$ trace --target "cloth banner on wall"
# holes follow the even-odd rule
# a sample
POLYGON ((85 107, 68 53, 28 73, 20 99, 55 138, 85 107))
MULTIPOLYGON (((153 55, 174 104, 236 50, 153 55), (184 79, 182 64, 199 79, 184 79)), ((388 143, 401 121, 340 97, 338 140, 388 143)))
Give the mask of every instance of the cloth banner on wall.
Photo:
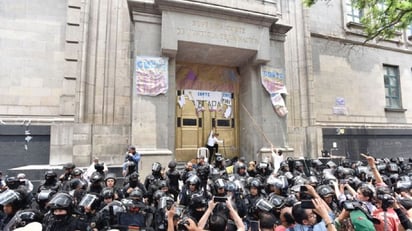
MULTIPOLYGON (((184 95, 188 97, 189 100, 193 101, 194 104, 197 112, 204 111, 205 109, 203 106, 203 102, 207 102, 210 111, 217 111, 219 107, 223 105, 227 105, 226 111, 224 113, 225 118, 229 118, 231 115, 231 105, 232 93, 226 92, 211 91, 191 90, 184 90, 184 95)), ((182 108, 182 104, 179 103, 179 104, 182 108)))
POLYGON ((136 56, 136 84, 137 94, 144 95, 155 96, 161 94, 165 94, 168 89, 168 58, 164 57, 152 57, 136 56))
POLYGON ((271 101, 274 108, 276 112, 279 116, 284 117, 288 113, 282 94, 287 94, 285 83, 285 76, 283 72, 278 69, 265 65, 261 65, 261 80, 262 84, 271 97, 271 101))

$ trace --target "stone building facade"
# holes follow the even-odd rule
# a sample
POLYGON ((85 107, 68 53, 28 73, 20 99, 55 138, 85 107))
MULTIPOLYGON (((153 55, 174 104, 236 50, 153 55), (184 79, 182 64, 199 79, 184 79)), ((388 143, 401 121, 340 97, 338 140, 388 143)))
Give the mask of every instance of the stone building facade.
POLYGON ((270 153, 271 147, 284 149, 289 156, 316 157, 325 148, 334 154, 355 156, 359 151, 383 154, 382 149, 397 150, 397 156, 402 156, 409 145, 411 118, 407 110, 410 106, 408 89, 412 83, 410 62, 412 45, 403 31, 395 40, 363 43, 365 37, 359 34, 359 25, 348 20, 345 0, 321 2, 310 9, 304 8, 300 0, 240 0, 236 1, 216 0, 205 1, 173 0, 114 0, 110 1, 92 0, 7 0, 1 2, 0 67, 0 146, 3 156, 14 166, 31 163, 57 165, 72 161, 81 167, 89 165, 93 156, 97 156, 107 164, 118 165, 122 163, 127 146, 133 144, 143 156, 141 163, 144 172, 150 172, 150 163, 158 161, 164 164, 173 159, 184 161, 196 158, 197 148, 204 146, 211 129, 215 126, 224 141, 219 150, 225 157, 244 156, 248 159, 258 159, 270 153), (140 94, 136 86, 136 60, 142 57, 167 58, 167 92, 154 96, 140 94), (267 67, 280 77, 278 84, 286 86, 287 94, 281 93, 288 112, 286 116, 271 104, 271 96, 262 85, 262 70, 267 67), (384 68, 399 71, 402 107, 389 108, 385 98, 384 68), (226 102, 217 100, 217 107, 213 107, 211 98, 201 101, 189 97, 191 93, 229 96, 226 102), (180 106, 180 100, 185 100, 184 106, 180 106))

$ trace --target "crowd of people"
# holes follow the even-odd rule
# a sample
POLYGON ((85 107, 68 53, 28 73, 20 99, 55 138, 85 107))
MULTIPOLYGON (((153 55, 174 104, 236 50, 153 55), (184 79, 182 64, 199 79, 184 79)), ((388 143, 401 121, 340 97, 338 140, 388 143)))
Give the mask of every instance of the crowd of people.
POLYGON ((141 156, 131 147, 125 157, 122 176, 117 176, 109 171, 97 160, 92 164, 94 171, 88 176, 72 163, 64 165, 64 173, 59 176, 54 171, 45 171, 44 182, 36 189, 30 188, 29 180, 24 176, 8 177, 1 183, 0 204, 2 208, 0 230, 45 230, 49 231, 96 230, 149 230, 164 231, 187 230, 229 230, 317 231, 347 230, 364 231, 374 230, 383 231, 395 231, 412 229, 412 199, 411 195, 412 183, 412 158, 377 159, 368 155, 363 155, 364 161, 353 161, 345 159, 287 159, 278 163, 268 160, 246 162, 245 158, 237 158, 226 160, 216 152, 214 163, 209 163, 203 155, 196 160, 185 163, 184 169, 179 170, 175 161, 170 161, 166 167, 157 162, 151 164, 151 173, 141 182, 137 166, 141 156), (124 183, 117 183, 121 177, 124 183))

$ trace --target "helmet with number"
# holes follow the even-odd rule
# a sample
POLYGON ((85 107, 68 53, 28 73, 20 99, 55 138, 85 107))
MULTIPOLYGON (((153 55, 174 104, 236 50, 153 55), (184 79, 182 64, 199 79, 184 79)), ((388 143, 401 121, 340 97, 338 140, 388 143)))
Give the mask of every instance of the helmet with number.
POLYGON ((269 197, 269 201, 275 208, 279 209, 283 208, 283 207, 285 204, 285 197, 278 195, 274 194, 269 197))
POLYGON ((75 168, 72 173, 73 176, 79 176, 84 173, 83 172, 80 168, 75 168))
POLYGON ((21 210, 16 213, 14 218, 14 225, 12 225, 12 227, 13 229, 21 227, 24 227, 28 224, 33 222, 37 222, 42 223, 43 217, 43 216, 39 211, 32 209, 24 209, 26 210, 21 210))
POLYGON ((53 170, 49 170, 45 172, 44 177, 46 181, 50 181, 56 179, 57 177, 57 176, 56 172, 52 171, 53 170))
POLYGON ((50 201, 48 205, 52 210, 57 209, 63 209, 68 211, 68 213, 71 213, 73 210, 73 198, 68 193, 64 193, 62 192, 54 195, 52 199, 50 201))
POLYGON ((162 167, 160 163, 158 162, 154 162, 152 165, 152 169, 151 167, 152 173, 156 173, 156 174, 160 173, 162 167))
POLYGON ((330 196, 333 196, 335 193, 333 189, 328 185, 321 185, 317 187, 317 193, 323 198, 330 196))
POLYGON ((226 182, 222 179, 217 179, 215 182, 215 188, 216 190, 224 188, 222 189, 226 189, 226 182))
POLYGON ((172 169, 176 168, 177 164, 176 161, 170 161, 168 164, 168 168, 172 169))
POLYGON ((199 187, 201 182, 199 177, 197 175, 193 175, 189 177, 186 181, 187 184, 190 185, 196 185, 197 189, 199 187))
POLYGON ((253 187, 258 189, 259 190, 261 189, 262 185, 261 181, 257 178, 255 178, 251 180, 249 184, 249 188, 253 187))

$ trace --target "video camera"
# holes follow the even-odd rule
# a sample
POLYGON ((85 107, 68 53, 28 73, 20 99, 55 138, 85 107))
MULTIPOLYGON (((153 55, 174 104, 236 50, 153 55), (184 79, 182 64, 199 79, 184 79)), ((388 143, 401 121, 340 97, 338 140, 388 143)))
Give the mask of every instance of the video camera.
POLYGON ((388 194, 378 194, 377 197, 377 199, 382 201, 381 209, 382 208, 385 212, 395 201, 392 195, 388 194))
POLYGON ((188 221, 189 217, 184 217, 178 222, 177 226, 177 230, 180 231, 186 231, 188 230, 185 225, 190 225, 189 220, 188 221))
POLYGON ((357 209, 360 209, 361 207, 361 205, 359 201, 351 200, 352 201, 347 200, 349 201, 344 201, 342 205, 343 208, 348 211, 353 211, 357 209))

